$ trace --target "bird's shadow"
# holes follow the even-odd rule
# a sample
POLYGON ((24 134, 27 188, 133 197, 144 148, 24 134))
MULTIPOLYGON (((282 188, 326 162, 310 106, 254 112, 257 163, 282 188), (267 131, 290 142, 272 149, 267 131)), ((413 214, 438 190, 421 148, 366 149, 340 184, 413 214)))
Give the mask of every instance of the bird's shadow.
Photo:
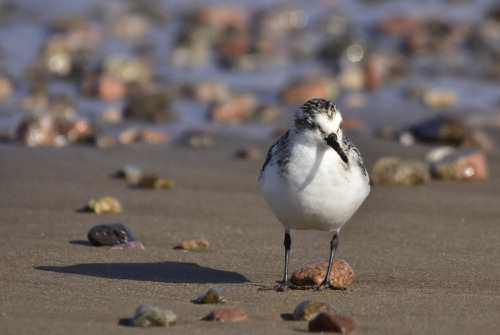
POLYGON ((214 269, 193 263, 179 262, 156 262, 154 263, 94 263, 78 264, 66 266, 39 266, 34 268, 38 270, 105 278, 126 280, 149 281, 171 283, 187 283, 210 284, 235 283, 245 283, 250 281, 242 275, 238 273, 230 271, 214 269))

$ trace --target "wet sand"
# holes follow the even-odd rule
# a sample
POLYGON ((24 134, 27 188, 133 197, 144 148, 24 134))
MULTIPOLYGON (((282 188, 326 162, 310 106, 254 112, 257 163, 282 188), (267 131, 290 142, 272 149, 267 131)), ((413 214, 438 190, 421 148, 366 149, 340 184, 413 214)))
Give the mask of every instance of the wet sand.
MULTIPOLYGON (((467 183, 433 182, 429 185, 415 188, 375 187, 363 206, 341 232, 337 257, 348 261, 355 270, 356 279, 347 291, 289 291, 282 293, 258 290, 260 285, 273 283, 281 278, 283 263, 283 230, 258 193, 256 181, 264 157, 256 161, 234 160, 233 153, 242 146, 259 148, 263 155, 272 141, 219 138, 216 147, 205 150, 193 150, 177 146, 99 149, 84 147, 31 149, 15 145, 0 144, 0 258, 0 328, 2 334, 136 334, 144 331, 124 325, 139 305, 146 302, 170 309, 178 314, 178 324, 170 329, 149 329, 148 334, 170 333, 177 334, 261 334, 304 333, 308 324, 289 320, 295 306, 305 299, 325 300, 355 320, 357 327, 351 334, 494 334, 500 325, 500 205, 500 151, 489 154, 492 177, 487 182, 467 183), (127 223, 145 246, 145 250, 112 250, 90 246, 85 235, 92 226, 104 223, 127 223), (194 304, 190 302, 210 287, 221 287, 230 297, 232 306, 242 307, 249 314, 249 322, 223 323, 200 321, 215 306, 194 304), (174 179, 177 187, 170 191, 149 191, 130 189, 124 182, 110 178, 111 174, 125 164, 133 164, 149 172, 174 179), (124 206, 124 214, 100 215, 77 212, 89 199, 106 195, 116 196, 124 206), (172 248, 180 242, 203 237, 212 244, 208 251, 184 252, 172 248)), ((330 233, 292 231, 291 269, 328 258, 330 233)), ((420 146, 404 148, 395 143, 376 140, 361 134, 352 134, 351 138, 362 152, 368 166, 381 156, 390 154, 410 158, 422 158, 429 148, 420 146)))

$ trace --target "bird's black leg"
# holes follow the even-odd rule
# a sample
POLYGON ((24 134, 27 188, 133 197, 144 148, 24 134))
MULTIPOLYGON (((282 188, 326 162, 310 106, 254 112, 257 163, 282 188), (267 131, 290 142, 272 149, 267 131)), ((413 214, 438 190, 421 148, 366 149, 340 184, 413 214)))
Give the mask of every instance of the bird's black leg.
POLYGON ((286 287, 288 284, 288 272, 289 268, 288 267, 289 259, 289 255, 291 247, 291 237, 289 231, 285 231, 284 245, 285 247, 285 256, 284 275, 283 280, 278 287, 278 291, 283 291, 286 287))
POLYGON ((337 287, 331 284, 330 281, 330 274, 333 262, 335 252, 338 246, 339 241, 338 238, 338 234, 336 231, 331 241, 330 250, 330 254, 328 267, 325 279, 324 280, 317 288, 317 290, 321 290, 325 288, 338 289, 344 290, 345 288, 341 287, 337 287))

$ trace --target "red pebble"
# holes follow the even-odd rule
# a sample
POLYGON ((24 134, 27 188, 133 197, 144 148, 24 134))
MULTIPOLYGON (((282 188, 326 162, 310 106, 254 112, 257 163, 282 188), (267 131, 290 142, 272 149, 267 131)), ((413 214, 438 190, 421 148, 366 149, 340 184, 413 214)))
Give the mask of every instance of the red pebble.
POLYGON ((344 315, 322 312, 317 317, 310 321, 308 327, 309 331, 314 332, 336 332, 344 334, 347 334, 353 330, 355 326, 354 320, 348 316, 344 315))
MULTIPOLYGON (((322 283, 326 275, 328 267, 328 261, 323 261, 304 267, 293 272, 291 278, 292 283, 298 286, 318 285, 322 283)), ((350 285, 354 279, 354 272, 348 263, 342 260, 334 260, 332 266, 330 278, 330 283, 335 286, 340 287, 345 287, 350 285)))
POLYGON ((211 311, 203 320, 212 321, 231 322, 244 321, 248 321, 248 316, 242 309, 238 307, 232 308, 218 308, 211 311))

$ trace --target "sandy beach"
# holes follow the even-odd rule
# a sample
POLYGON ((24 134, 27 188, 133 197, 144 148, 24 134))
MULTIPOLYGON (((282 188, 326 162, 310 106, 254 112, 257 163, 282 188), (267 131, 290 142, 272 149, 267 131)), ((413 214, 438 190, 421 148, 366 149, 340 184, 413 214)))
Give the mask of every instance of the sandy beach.
MULTIPOLYGON (((498 151, 489 154, 491 178, 484 182, 432 182, 428 185, 414 188, 374 187, 366 202, 341 232, 337 258, 348 260, 355 272, 355 281, 347 291, 289 291, 282 293, 257 289, 281 279, 283 263, 283 230, 258 193, 256 180, 263 160, 237 160, 233 152, 242 147, 258 148, 263 155, 273 140, 252 140, 219 136, 216 147, 204 150, 195 150, 175 145, 155 147, 118 147, 102 150, 89 147, 47 148, 30 149, 17 145, 0 144, 0 221, 1 251, 0 294, 1 298, 0 323, 1 334, 153 334, 169 332, 175 334, 269 334, 304 333, 308 323, 289 320, 296 304, 306 299, 325 300, 356 321, 353 334, 493 334, 500 325, 500 278, 499 255, 500 235, 498 198, 500 186, 500 155, 498 151), (120 250, 90 246, 86 234, 93 226, 105 223, 124 223, 133 230, 146 249, 120 250), (211 287, 219 287, 230 296, 229 306, 243 307, 250 319, 246 322, 226 323, 199 321, 215 307, 190 302, 211 287), (169 191, 151 191, 134 189, 110 176, 124 164, 133 164, 148 172, 176 180, 176 187, 169 191), (143 330, 125 325, 141 303, 151 303, 174 311, 179 317, 175 327, 143 330), (114 196, 122 202, 124 212, 117 215, 100 215, 78 212, 90 199, 106 195, 114 196), (180 242, 203 237, 212 244, 205 251, 187 252, 172 249, 180 242)), ((312 231, 298 232, 292 231, 291 269, 327 258, 330 234, 312 231)), ((357 144, 368 166, 381 156, 390 155, 421 159, 430 148, 421 146, 407 147, 355 133, 349 137, 357 144)))

